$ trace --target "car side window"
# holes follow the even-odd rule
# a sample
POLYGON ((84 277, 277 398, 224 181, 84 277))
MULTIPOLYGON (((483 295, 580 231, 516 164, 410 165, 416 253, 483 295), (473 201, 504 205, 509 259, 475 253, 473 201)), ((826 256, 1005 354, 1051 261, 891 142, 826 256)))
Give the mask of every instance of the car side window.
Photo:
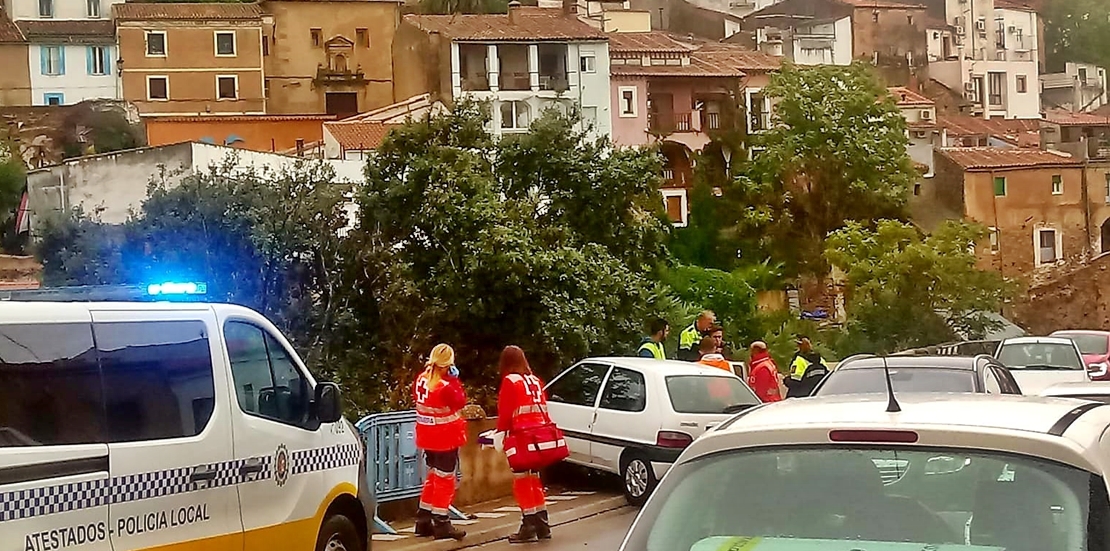
POLYGON ((0 326, 0 448, 30 446, 88 444, 105 442, 105 435, 102 385, 93 336, 91 323, 12 324, 0 326))
POLYGON ((211 420, 215 402, 212 355, 206 324, 202 321, 99 322, 92 325, 103 378, 105 407, 109 442, 123 442, 188 437, 200 434, 211 420))
POLYGON ((241 408, 245 413, 296 426, 304 426, 308 422, 310 400, 307 381, 289 354, 272 335, 252 324, 232 321, 225 324, 224 330, 237 400, 241 408))
POLYGON ((590 363, 583 363, 574 367, 547 387, 548 401, 591 407, 595 405, 604 378, 609 369, 606 365, 590 363))
POLYGON ((601 399, 600 407, 604 409, 628 412, 639 412, 644 411, 646 404, 646 388, 644 376, 638 372, 623 368, 615 367, 607 382, 606 387, 601 399))
POLYGON ((987 366, 983 371, 983 377, 984 391, 989 394, 1003 394, 1003 392, 996 373, 993 367, 987 366))

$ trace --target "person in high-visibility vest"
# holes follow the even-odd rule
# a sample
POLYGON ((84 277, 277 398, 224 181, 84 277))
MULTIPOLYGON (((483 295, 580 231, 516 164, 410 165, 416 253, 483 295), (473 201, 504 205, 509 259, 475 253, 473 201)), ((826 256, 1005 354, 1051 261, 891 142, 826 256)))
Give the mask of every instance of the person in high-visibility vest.
POLYGON ((805 397, 810 395, 816 386, 828 373, 828 369, 819 353, 814 351, 810 340, 807 336, 799 335, 796 340, 798 351, 791 363, 789 377, 783 381, 788 390, 787 397, 805 397))
POLYGON ((705 310, 687 327, 680 334, 677 358, 681 360, 690 361, 697 361, 698 357, 698 347, 703 337, 707 336, 712 327, 716 325, 716 317, 715 313, 709 310, 705 310))
MULTIPOLYGON (((508 346, 502 352, 499 363, 502 379, 498 399, 497 432, 494 436, 495 448, 503 449, 504 436, 518 430, 545 425, 548 419, 547 404, 543 382, 533 374, 522 349, 516 346, 508 346)), ((522 514, 522 522, 518 532, 509 536, 509 543, 522 543, 552 538, 543 483, 538 471, 513 472, 513 494, 522 514)))
POLYGON ((428 471, 420 499, 415 531, 419 537, 432 536, 436 539, 461 539, 467 534, 451 524, 448 514, 455 493, 456 473, 459 457, 459 450, 466 441, 466 422, 459 413, 468 400, 458 377, 453 348, 446 344, 438 344, 433 348, 424 370, 416 379, 413 390, 417 413, 416 434, 416 446, 424 451, 428 471))
POLYGON ((669 325, 667 321, 657 317, 649 326, 650 336, 644 338, 637 352, 637 356, 641 357, 659 359, 666 359, 665 349, 663 343, 669 335, 669 325))
POLYGON ((702 339, 699 345, 699 352, 701 356, 697 363, 717 368, 732 373, 733 371, 731 364, 718 351, 717 341, 711 336, 707 336, 702 339))

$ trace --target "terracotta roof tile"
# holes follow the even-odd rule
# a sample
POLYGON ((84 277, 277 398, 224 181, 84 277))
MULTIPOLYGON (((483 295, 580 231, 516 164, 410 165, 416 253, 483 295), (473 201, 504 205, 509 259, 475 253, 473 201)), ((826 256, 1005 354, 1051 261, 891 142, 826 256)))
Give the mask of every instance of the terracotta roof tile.
POLYGON ((914 91, 904 87, 892 87, 887 89, 894 98, 897 105, 901 107, 928 106, 936 105, 934 101, 914 91))
POLYGON ((1045 120, 1052 124, 1062 126, 1110 126, 1110 117, 1091 113, 1075 113, 1065 110, 1050 110, 1045 112, 1045 120))
POLYGON ((388 133, 394 125, 371 122, 335 122, 324 124, 325 131, 331 134, 339 144, 342 149, 355 151, 375 149, 380 146, 388 133))
POLYGON ((427 32, 436 32, 455 40, 524 41, 608 41, 608 35, 573 17, 564 15, 561 9, 547 8, 521 7, 511 15, 514 21, 510 23, 510 16, 506 14, 414 15, 406 15, 403 20, 427 32))
POLYGON ((994 0, 994 9, 1006 9, 1020 11, 1030 11, 1035 13, 1040 11, 1040 0, 994 0))
POLYGON ((913 3, 908 1, 890 0, 838 0, 839 2, 853 6, 857 8, 899 9, 927 9, 924 4, 913 3))
POLYGON ((261 8, 256 4, 232 3, 133 3, 116 3, 112 7, 113 19, 126 20, 239 20, 261 19, 261 8))
POLYGON ((946 129, 949 135, 958 137, 965 136, 993 136, 1023 146, 1030 145, 1035 146, 1039 144, 1040 120, 1032 119, 985 119, 969 116, 950 116, 946 117, 938 117, 939 126, 946 129))
POLYGON ((610 41, 610 53, 686 53, 696 49, 691 45, 680 42, 664 32, 656 31, 652 32, 620 33, 609 33, 610 41))
POLYGON ((948 148, 938 149, 939 153, 967 171, 977 171, 995 169, 1013 169, 1047 167, 1081 166, 1082 161, 1067 154, 1037 149, 1013 148, 973 147, 969 148, 948 148))
POLYGON ((0 43, 21 43, 25 42, 25 38, 21 31, 9 17, 4 9, 0 7, 0 43))
POLYGON ((726 43, 708 43, 701 47, 695 52, 694 56, 711 63, 729 63, 746 72, 760 72, 775 71, 781 69, 783 57, 747 49, 741 45, 726 43))
POLYGON ((160 115, 156 113, 141 114, 142 119, 151 119, 161 122, 273 122, 296 121, 334 121, 337 116, 322 114, 277 114, 243 115, 208 114, 202 115, 160 115))
POLYGON ((114 23, 110 20, 23 20, 16 23, 30 42, 49 40, 64 43, 94 43, 113 42, 115 35, 114 23))

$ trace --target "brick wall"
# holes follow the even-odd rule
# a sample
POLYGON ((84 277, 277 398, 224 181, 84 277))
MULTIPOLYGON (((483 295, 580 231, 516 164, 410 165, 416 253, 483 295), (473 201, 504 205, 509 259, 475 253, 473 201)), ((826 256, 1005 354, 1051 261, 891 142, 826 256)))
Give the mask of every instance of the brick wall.
POLYGON ((1110 326, 1110 254, 1104 254, 1094 259, 1088 264, 1079 268, 1055 273, 1048 282, 1029 289, 1028 296, 1015 305, 1013 314, 1014 320, 1034 334, 1047 334, 1053 331, 1068 329, 1104 329, 1110 326))

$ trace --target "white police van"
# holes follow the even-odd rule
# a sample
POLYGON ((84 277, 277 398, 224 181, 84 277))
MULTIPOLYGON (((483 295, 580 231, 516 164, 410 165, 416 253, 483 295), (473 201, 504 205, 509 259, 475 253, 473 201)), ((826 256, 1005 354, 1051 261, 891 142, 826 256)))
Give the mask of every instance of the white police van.
POLYGON ((363 480, 365 453, 353 426, 341 416, 338 386, 314 380, 282 334, 264 316, 243 307, 218 304, 149 302, 4 302, 0 303, 0 551, 266 550, 368 550, 374 509, 372 497, 363 480))

